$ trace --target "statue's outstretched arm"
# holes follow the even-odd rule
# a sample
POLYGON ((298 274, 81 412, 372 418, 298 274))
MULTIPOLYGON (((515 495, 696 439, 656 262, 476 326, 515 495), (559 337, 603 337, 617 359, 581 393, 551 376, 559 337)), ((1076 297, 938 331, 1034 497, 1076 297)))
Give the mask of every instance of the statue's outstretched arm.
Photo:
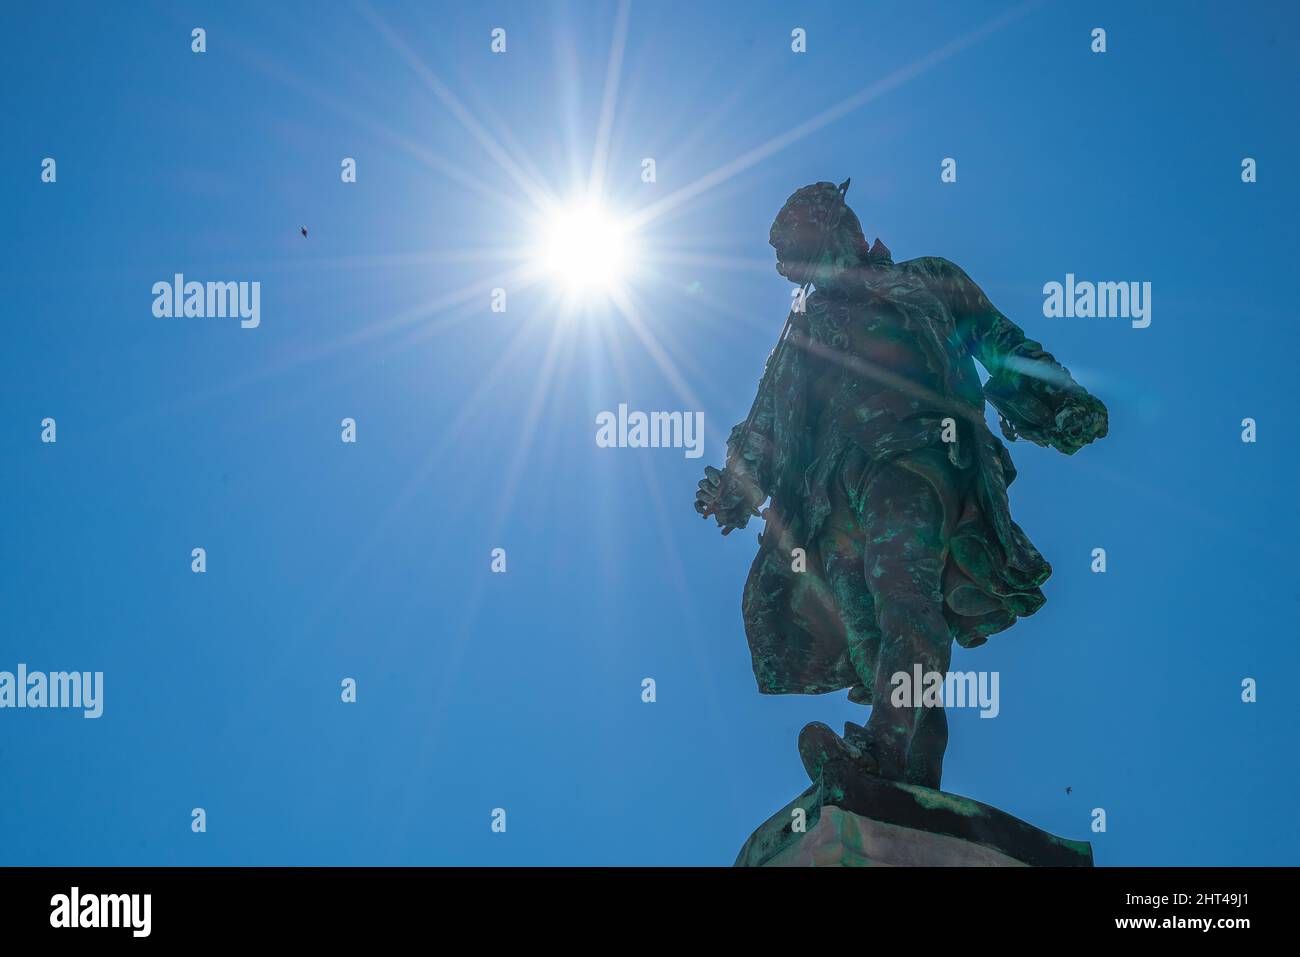
POLYGON ((998 411, 1004 436, 1014 441, 1018 436, 1070 455, 1108 432, 1107 407, 1074 380, 1067 369, 996 308, 973 280, 956 265, 941 259, 943 266, 937 269, 958 324, 958 332, 967 349, 991 375, 984 388, 986 400, 998 411))

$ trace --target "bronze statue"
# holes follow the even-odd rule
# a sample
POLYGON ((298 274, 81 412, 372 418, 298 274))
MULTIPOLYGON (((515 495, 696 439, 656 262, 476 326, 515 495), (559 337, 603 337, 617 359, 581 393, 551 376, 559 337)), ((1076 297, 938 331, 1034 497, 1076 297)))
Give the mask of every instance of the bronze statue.
POLYGON ((848 723, 843 738, 821 723, 807 725, 800 737, 800 753, 813 780, 829 760, 849 761, 863 772, 938 789, 948 734, 944 708, 893 702, 891 679, 898 673, 947 674, 953 641, 971 648, 1042 607, 1050 566, 1010 516, 1006 489, 1017 475, 1009 453, 984 422, 984 401, 996 408, 1003 433, 1072 454, 1108 431, 1106 407, 1073 380, 1066 369, 996 309, 963 270, 943 258, 924 257, 896 263, 880 239, 869 246, 857 216, 843 202, 848 184, 812 184, 792 194, 769 231, 779 274, 805 286, 766 368, 750 417, 731 432, 725 470, 708 467, 694 506, 706 518, 713 515, 725 535, 760 513, 766 524, 743 594, 743 616, 760 692, 818 694, 848 688, 850 700, 873 706, 865 727, 848 723), (982 387, 975 359, 991 376, 982 387))

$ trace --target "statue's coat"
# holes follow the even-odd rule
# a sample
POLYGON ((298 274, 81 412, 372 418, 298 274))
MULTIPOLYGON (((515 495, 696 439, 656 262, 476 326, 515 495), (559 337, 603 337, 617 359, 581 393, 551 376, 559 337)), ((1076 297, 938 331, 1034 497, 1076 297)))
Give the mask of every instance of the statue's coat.
MULTIPOLYGON (((973 648, 1043 606, 1042 586, 1052 569, 1010 515, 1007 490, 1017 474, 1007 450, 984 422, 984 401, 996 405, 1005 435, 1038 441, 1057 430, 1051 413, 1064 393, 1077 388, 1067 371, 996 309, 961 269, 944 259, 926 257, 895 264, 878 240, 865 267, 849 282, 813 294, 792 327, 790 347, 781 350, 768 388, 741 449, 741 426, 732 431, 727 460, 748 469, 771 497, 766 529, 743 591, 743 616, 759 689, 765 693, 823 693, 850 687, 852 700, 868 702, 871 694, 849 661, 845 627, 814 546, 831 510, 829 490, 850 453, 871 463, 898 462, 932 481, 944 502, 950 546, 943 581, 944 612, 957 643, 973 648), (810 384, 829 363, 841 362, 859 378, 889 380, 890 372, 857 356, 849 325, 865 321, 885 309, 924 359, 932 388, 919 398, 907 387, 877 389, 868 401, 836 409, 811 397, 810 384), (791 549, 805 548, 807 571, 793 571, 791 549), (956 422, 957 442, 942 442, 943 417, 956 422), (959 495, 938 471, 964 476, 959 495), (974 359, 978 358, 992 374, 982 388, 974 359), (821 419, 835 416, 832 429, 821 419)), ((1067 435, 1064 451, 1071 453, 1094 437, 1080 434, 1076 447, 1067 435)), ((1105 432, 1104 407, 1094 432, 1105 432)))

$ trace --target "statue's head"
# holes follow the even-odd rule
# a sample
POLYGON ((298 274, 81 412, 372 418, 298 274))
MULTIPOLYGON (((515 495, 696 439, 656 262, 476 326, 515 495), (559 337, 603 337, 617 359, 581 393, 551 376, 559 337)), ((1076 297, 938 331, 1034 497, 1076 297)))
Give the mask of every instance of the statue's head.
POLYGON ((838 205, 838 189, 833 183, 821 182, 800 188, 788 198, 771 227, 769 239, 777 254, 777 272, 798 284, 821 278, 824 282, 866 260, 869 248, 858 217, 847 205, 840 206, 834 223, 830 223, 830 232, 826 232, 828 221, 838 205), (826 250, 821 263, 816 262, 824 241, 826 250))

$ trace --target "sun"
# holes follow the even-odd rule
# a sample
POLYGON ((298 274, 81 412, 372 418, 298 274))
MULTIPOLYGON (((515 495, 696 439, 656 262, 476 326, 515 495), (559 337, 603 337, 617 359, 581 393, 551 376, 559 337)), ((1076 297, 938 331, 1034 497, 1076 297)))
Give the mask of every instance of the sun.
POLYGON ((570 205, 556 207, 546 215, 540 254, 541 269, 549 278, 558 283, 569 293, 609 292, 618 289, 629 273, 632 262, 632 243, 629 229, 625 222, 600 203, 586 201, 570 205))

